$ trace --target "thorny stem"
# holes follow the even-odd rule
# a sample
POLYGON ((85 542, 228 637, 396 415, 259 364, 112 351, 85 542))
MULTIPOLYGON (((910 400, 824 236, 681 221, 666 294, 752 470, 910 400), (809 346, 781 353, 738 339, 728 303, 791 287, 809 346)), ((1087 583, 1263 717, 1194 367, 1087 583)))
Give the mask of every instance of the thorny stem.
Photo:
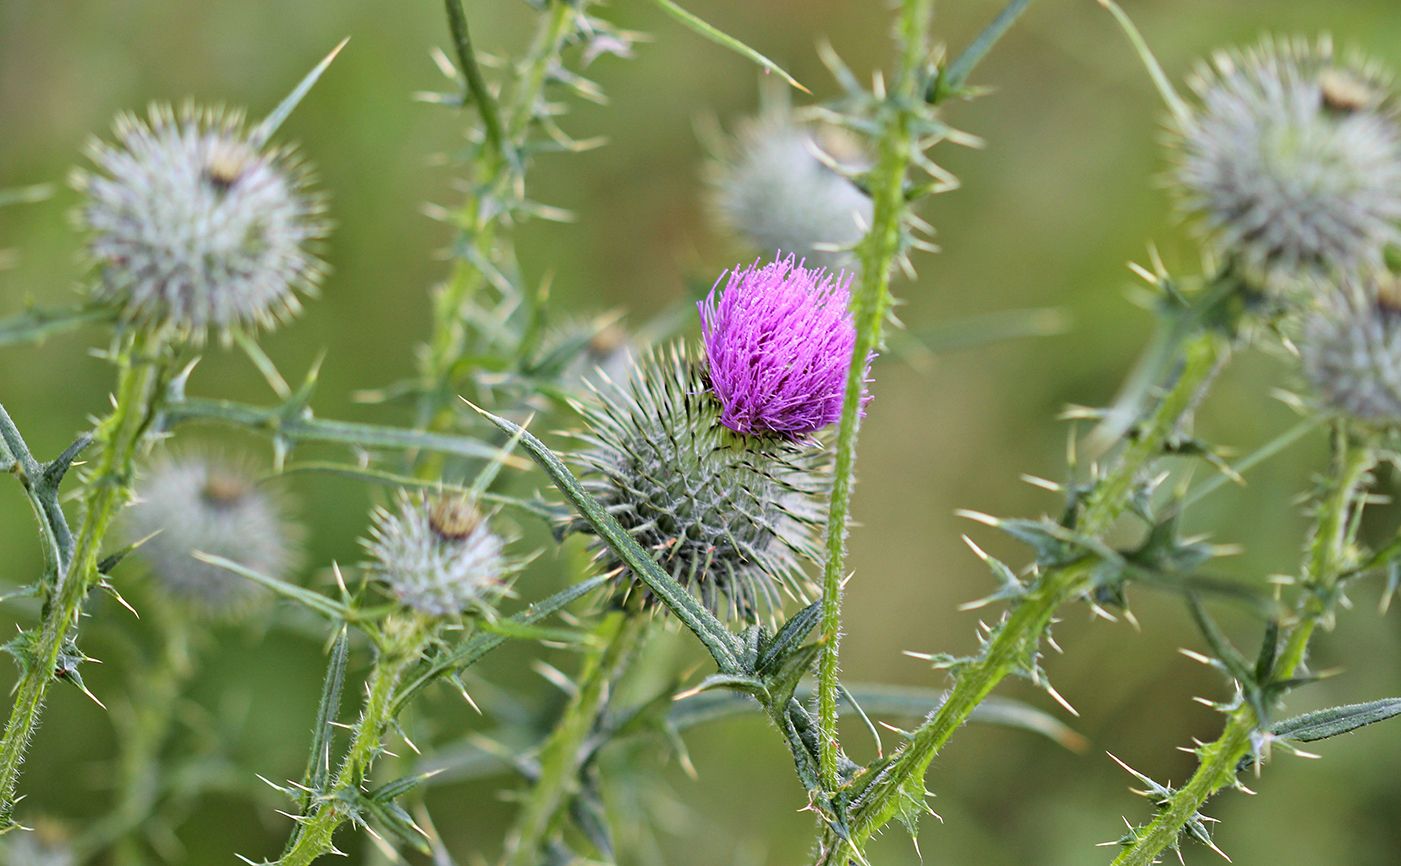
MULTIPOLYGON (((1318 505, 1312 539, 1305 555, 1303 589, 1296 620, 1283 637, 1284 646, 1270 674, 1270 682, 1290 680, 1303 664, 1312 634, 1333 613, 1336 584, 1347 565, 1350 545, 1349 530, 1354 509, 1359 507, 1377 455, 1368 444, 1350 441, 1341 424, 1335 438, 1335 480, 1318 505)), ((1159 807, 1154 819, 1145 827, 1131 832, 1132 840, 1113 862, 1113 866, 1145 866, 1157 862, 1160 852, 1178 845, 1184 831, 1213 794, 1235 783, 1240 765, 1257 747, 1255 734, 1263 722, 1250 701, 1243 701, 1229 716, 1220 737, 1198 750, 1199 764, 1190 779, 1159 807)))
POLYGON ((360 814, 358 800, 371 767, 381 752, 381 741, 393 717, 394 693, 402 676, 420 657, 431 634, 431 624, 421 616, 413 615, 411 619, 387 622, 374 664, 366 687, 366 695, 360 718, 339 769, 328 791, 319 793, 320 807, 311 815, 303 819, 295 831, 296 841, 277 862, 277 866, 306 866, 324 855, 334 852, 333 836, 342 824, 360 814))
POLYGON ((0 833, 12 829, 17 784, 28 745, 39 723, 48 686, 61 674, 59 660, 77 625, 80 609, 90 590, 101 579, 98 570, 102 546, 115 518, 130 494, 133 467, 142 439, 157 410, 168 368, 163 336, 139 332, 128 338, 118 357, 119 375, 113 408, 95 432, 99 450, 84 492, 83 520, 76 537, 69 570, 57 573, 55 586, 49 587, 39 631, 24 635, 24 661, 10 716, 0 743, 0 833))
MULTIPOLYGON (((1000 625, 982 654, 959 672, 955 684, 936 712, 914 732, 908 745, 881 778, 871 784, 849 826, 850 842, 828 835, 817 863, 838 866, 857 856, 867 840, 902 810, 911 786, 919 784, 933 759, 979 704, 1005 677, 1023 667, 1060 607, 1083 592, 1095 561, 1083 558, 1069 565, 1045 570, 1000 625)), ((1082 535, 1101 535, 1123 514, 1138 479, 1196 407, 1229 352, 1229 337, 1208 327, 1186 343, 1180 372, 1149 418, 1098 484, 1085 507, 1076 528, 1082 535)))
POLYGON ((534 781, 508 838, 505 862, 508 866, 535 866, 544 860, 544 849, 558 833, 573 798, 579 790, 581 762, 585 757, 585 744, 607 707, 612 688, 630 662, 635 648, 649 621, 647 616, 631 610, 610 613, 595 632, 603 644, 587 658, 579 677, 578 690, 568 703, 539 754, 539 775, 534 781))
POLYGON ((819 766, 823 788, 832 792, 838 785, 837 703, 842 581, 844 576, 848 518, 868 359, 879 343, 881 327, 890 302, 891 270, 900 251, 902 220, 906 210, 905 181, 915 145, 914 123, 922 106, 918 70, 930 53, 929 32, 933 7, 932 0, 904 0, 899 28, 902 53, 888 96, 890 111, 879 145, 878 163, 872 172, 873 224, 858 250, 861 272, 860 286, 851 300, 857 336, 845 384, 844 404, 837 435, 835 471, 826 532, 820 631, 822 649, 818 665, 818 714, 819 766))
MULTIPOLYGON (((503 146, 480 149, 471 168, 473 190, 460 209, 459 222, 461 229, 459 243, 471 245, 471 253, 457 252, 450 276, 434 298, 433 331, 422 362, 422 373, 428 390, 420 407, 420 424, 430 430, 442 430, 451 425, 454 371, 465 349, 467 304, 486 278, 480 265, 491 258, 496 227, 502 215, 496 200, 511 184, 521 182, 514 167, 519 145, 540 100, 551 66, 556 63, 578 10, 575 3, 555 0, 543 16, 506 110, 503 146)), ((466 51, 468 70, 464 70, 474 94, 479 94, 470 69, 476 66, 470 40, 455 43, 460 55, 466 51)), ((450 15, 455 0, 448 0, 450 15)))
POLYGON ((79 851, 96 853, 116 843, 115 862, 124 866, 138 866, 146 861, 133 834, 152 816, 161 792, 161 752, 169 735, 174 714, 173 709, 193 671, 187 623, 183 617, 156 604, 144 619, 152 624, 161 645, 155 663, 144 667, 131 685, 132 691, 125 707, 112 711, 120 748, 116 770, 115 805, 109 814, 92 825, 74 845, 79 851))

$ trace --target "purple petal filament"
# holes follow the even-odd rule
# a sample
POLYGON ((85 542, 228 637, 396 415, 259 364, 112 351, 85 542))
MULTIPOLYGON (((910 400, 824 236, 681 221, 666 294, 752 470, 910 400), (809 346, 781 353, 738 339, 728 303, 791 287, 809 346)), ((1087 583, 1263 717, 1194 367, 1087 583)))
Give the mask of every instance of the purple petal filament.
POLYGON ((698 303, 711 386, 722 407, 721 423, 741 434, 777 434, 796 439, 838 421, 842 412, 845 384, 857 336, 849 308, 851 276, 806 268, 791 255, 768 264, 733 269, 723 290, 718 292, 719 280, 704 301, 698 303))

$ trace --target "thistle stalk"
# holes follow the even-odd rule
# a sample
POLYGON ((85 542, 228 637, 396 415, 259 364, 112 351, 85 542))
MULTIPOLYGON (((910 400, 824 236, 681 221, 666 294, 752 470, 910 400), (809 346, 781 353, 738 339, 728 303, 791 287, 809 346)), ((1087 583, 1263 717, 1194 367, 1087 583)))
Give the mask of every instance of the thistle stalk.
MULTIPOLYGON (((1299 603, 1296 620, 1283 637, 1283 648, 1270 674, 1270 682, 1284 682, 1294 677, 1304 662, 1311 637, 1333 611, 1332 593, 1348 564, 1351 518, 1365 497, 1367 483, 1378 458, 1370 443, 1350 439, 1342 422, 1336 431, 1333 481, 1318 505, 1312 539, 1304 558, 1304 594, 1299 603)), ((1189 780, 1158 806, 1157 814, 1146 827, 1131 832, 1132 840, 1115 859, 1112 866, 1150 866, 1164 850, 1177 846, 1185 829, 1197 817, 1199 809, 1218 791, 1234 784, 1241 764, 1257 748, 1255 735, 1267 720, 1259 718, 1255 707, 1247 700, 1229 714, 1220 737, 1199 749, 1199 765, 1189 780)))
MULTIPOLYGON (((909 743, 881 778, 870 786, 859 809, 850 818, 848 841, 829 834, 816 861, 820 864, 844 864, 860 850, 860 846, 901 811, 908 786, 919 782, 938 753, 984 698, 1007 676, 1017 670, 1048 628, 1057 609, 1085 591, 1088 577, 1097 562, 1086 557, 1068 565, 1045 570, 1001 624, 982 654, 959 673, 953 687, 936 712, 914 732, 909 743)), ((1182 365, 1173 383, 1135 437, 1096 486, 1076 526, 1078 532, 1091 536, 1103 534, 1123 514, 1137 481, 1199 403, 1229 351, 1229 337, 1214 329, 1206 327, 1185 344, 1182 365)))
POLYGON ((320 804, 314 813, 302 819, 295 833, 295 841, 277 862, 277 866, 305 866, 325 855, 336 851, 333 841, 335 832, 348 820, 358 819, 360 808, 357 801, 374 762, 381 752, 381 741, 393 718, 395 691, 403 675, 420 657, 431 635, 431 621, 423 615, 413 614, 402 620, 387 622, 380 638, 377 655, 366 686, 366 695, 359 720, 339 769, 329 788, 318 797, 320 804))
POLYGON ((168 370, 165 336, 156 332, 137 331, 125 338, 116 360, 119 372, 112 410, 100 424, 95 437, 99 450, 84 491, 82 506, 83 517, 67 567, 57 570, 54 585, 49 587, 38 632, 23 635, 23 664, 12 708, 0 745, 0 833, 13 829, 17 785, 29 743, 40 722, 45 697, 50 684, 64 672, 59 663, 66 647, 74 640, 82 603, 101 577, 99 566, 103 544, 114 520, 130 496, 134 460, 161 399, 168 370))
POLYGON ((485 120, 489 146, 479 149, 471 167, 473 189, 459 210, 460 242, 470 247, 470 253, 456 254, 450 276, 434 298, 432 332, 420 367, 427 389, 420 407, 420 425, 430 430, 443 430, 451 426, 454 370, 464 352, 467 338, 464 316, 468 303, 486 280, 481 263, 492 259, 502 209, 492 200, 520 181, 519 165, 521 140, 539 102, 551 66, 557 62, 578 10, 576 3, 553 1, 541 19, 503 119, 497 120, 497 109, 484 86, 458 0, 445 0, 458 54, 471 93, 485 120))
POLYGON ((504 862, 509 866, 534 866, 544 859, 544 849, 559 832, 573 798, 578 791, 585 743, 607 709, 612 688, 629 664, 650 618, 633 610, 620 610, 609 614, 599 625, 594 635, 600 642, 586 660, 579 678, 578 691, 569 701, 539 754, 539 775, 531 787, 508 839, 504 862))
POLYGON ((932 0, 904 0, 898 32, 902 50, 887 100, 890 112, 879 143, 879 156, 870 183, 873 206, 872 227, 858 249, 861 272, 860 283, 851 300, 857 336, 846 380, 844 403, 837 435, 834 477, 826 533, 819 640, 823 643, 818 665, 818 736, 820 777, 825 790, 834 791, 838 784, 837 708, 842 585, 844 576, 848 520, 868 358, 879 344, 882 325, 890 303, 891 270, 900 251, 902 222, 906 211, 905 182, 916 142, 914 126, 924 102, 918 72, 930 53, 929 32, 933 9, 932 0))
POLYGON ((146 861, 134 834, 153 814, 161 793, 161 752, 169 736, 174 716, 172 710, 194 670, 187 619, 157 602, 143 619, 152 623, 160 643, 154 663, 143 667, 133 682, 129 705, 119 713, 114 710, 113 717, 120 747, 116 768, 116 800, 110 813, 93 824, 76 843, 75 848, 96 853, 112 846, 114 862, 120 866, 138 866, 146 861))

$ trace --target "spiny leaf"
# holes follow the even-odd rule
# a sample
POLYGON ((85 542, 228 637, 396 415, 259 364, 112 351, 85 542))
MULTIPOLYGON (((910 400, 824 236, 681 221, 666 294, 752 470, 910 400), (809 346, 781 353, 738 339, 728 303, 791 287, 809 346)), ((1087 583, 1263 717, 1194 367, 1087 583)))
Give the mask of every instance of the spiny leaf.
POLYGON ((810 90, 801 84, 773 61, 741 41, 727 34, 676 4, 673 0, 653 0, 657 6, 673 18, 703 37, 740 54, 765 69, 778 75, 793 87, 805 93, 811 94, 810 90))
POLYGON ((1401 698, 1390 698, 1365 703, 1339 706, 1316 711, 1281 721, 1271 726, 1271 733, 1282 738, 1304 742, 1311 742, 1349 733, 1362 727, 1401 715, 1401 698))
MULTIPOLYGON (((478 632, 455 650, 443 654, 418 669, 396 693, 391 715, 396 716, 417 693, 441 676, 468 667, 509 639, 503 633, 478 632)), ((531 625, 555 613, 580 598, 608 584, 612 579, 606 575, 599 575, 569 587, 535 604, 510 619, 516 625, 531 625)))
POLYGON ((311 590, 275 578, 223 557, 195 550, 193 555, 196 560, 227 570, 251 580, 286 598, 297 602, 314 611, 339 622, 361 621, 367 618, 363 612, 311 590))

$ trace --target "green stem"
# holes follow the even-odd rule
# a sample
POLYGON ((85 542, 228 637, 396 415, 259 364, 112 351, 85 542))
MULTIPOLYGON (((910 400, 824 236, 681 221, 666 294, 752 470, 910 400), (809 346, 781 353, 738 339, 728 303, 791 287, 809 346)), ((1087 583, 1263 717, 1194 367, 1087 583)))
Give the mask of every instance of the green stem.
POLYGON ((823 786, 830 792, 838 786, 837 704, 842 582, 844 578, 847 530, 868 358, 879 344, 881 328, 890 303, 891 269, 900 251, 902 222, 906 210, 905 181, 917 140, 913 127, 923 103, 917 72, 930 53, 929 34, 933 0, 905 0, 899 26, 899 37, 903 49, 887 101, 892 109, 881 136, 877 163, 870 175, 873 204, 872 227, 858 248, 862 280, 851 301, 857 335, 845 385, 843 410, 837 434, 835 471, 826 532, 820 635, 822 649, 818 665, 818 715, 819 767, 823 786))
MULTIPOLYGON (((1300 602, 1297 622, 1285 633, 1284 646, 1269 677, 1273 683, 1292 679, 1303 664, 1312 635, 1334 610, 1333 591, 1348 562, 1350 517, 1365 493, 1365 485, 1378 457, 1369 445, 1351 442, 1340 427, 1336 437, 1335 481, 1319 504, 1312 539, 1304 559, 1304 595, 1300 602)), ((1252 736, 1262 723, 1251 702, 1245 702, 1231 713, 1219 738, 1199 749, 1199 764, 1190 779, 1160 806, 1149 825, 1132 833, 1133 840, 1113 861, 1114 866, 1146 866, 1158 862, 1159 853, 1178 844, 1183 832, 1214 793, 1234 784, 1240 764, 1253 750, 1252 736)))
POLYGON ((30 740, 39 724, 48 687, 55 680, 61 654, 76 629, 81 606, 100 576, 98 569, 102 546, 114 520, 130 495, 133 466, 143 437, 157 411, 167 370, 164 340, 157 334, 137 333, 128 340, 118 358, 119 374, 113 409, 95 432, 99 450, 84 492, 82 525, 78 531, 69 570, 59 573, 44 606, 43 621, 37 633, 26 633, 23 646, 24 662, 13 705, 0 745, 0 833, 12 829, 17 784, 30 740))
POLYGON ((470 35, 470 31, 461 0, 444 0, 456 52, 468 89, 482 119, 488 143, 504 157, 505 143, 495 101, 488 89, 476 59, 470 35))
MULTIPOLYGON (((1005 677, 1022 667, 1038 645, 1058 608, 1083 593, 1096 561, 1084 558, 1066 566, 1045 570, 1011 611, 977 660, 960 670, 954 686, 936 712, 915 731, 907 747, 883 776, 865 791, 860 808, 850 818, 850 842, 827 836, 817 862, 824 864, 844 864, 856 855, 868 839, 898 814, 905 803, 909 786, 922 779, 930 763, 978 705, 1005 677)), ((1181 371, 1140 431, 1097 484, 1085 506, 1075 530, 1083 535, 1101 535, 1121 516, 1143 471, 1157 458, 1199 402, 1229 350, 1229 337, 1213 329, 1203 330, 1185 344, 1181 371)))
MULTIPOLYGON (((501 215, 498 199, 518 179, 513 154, 520 152, 523 137, 540 101, 550 68, 557 61, 578 10, 575 3, 555 0, 542 18, 505 113, 503 146, 483 148, 476 155, 471 171, 473 190, 460 209, 460 242, 471 246, 471 254, 457 254, 449 277, 434 299, 432 332, 420 371, 428 388, 420 408, 420 425, 429 430, 443 430, 451 427, 454 371, 466 349, 468 304, 485 279, 478 262, 490 260, 495 243, 495 231, 501 215)), ((470 69, 476 66, 474 59, 463 61, 471 88, 477 93, 470 69)), ((457 29, 452 15, 454 0, 448 0, 451 25, 457 29)), ((465 45, 470 56, 470 43, 456 42, 460 55, 465 45)), ((430 460, 428 472, 433 472, 440 461, 430 460)))
POLYGON ((110 813, 90 826, 74 847, 81 852, 97 853, 118 842, 113 861, 120 866, 138 866, 146 861, 135 838, 130 838, 153 814, 161 793, 161 752, 169 736, 174 713, 173 709, 193 671, 187 622, 181 615, 157 603, 150 606, 143 620, 150 623, 160 642, 159 653, 154 664, 143 666, 130 685, 131 691, 125 709, 112 712, 120 749, 116 775, 116 802, 110 813))
POLYGON ((376 757, 380 754, 382 737, 394 717, 394 694, 403 674, 418 661, 431 634, 431 622, 415 614, 412 619, 385 623, 383 640, 369 678, 366 697, 349 746, 329 790, 320 795, 321 806, 300 824, 294 843, 277 862, 278 866, 305 866, 334 851, 333 838, 336 831, 359 810, 356 801, 376 757))
POLYGON ((609 613, 596 631, 603 644, 587 658, 579 678, 578 691, 571 699, 540 752, 538 777, 532 786, 508 838, 505 862, 508 866, 535 866, 544 860, 543 850, 558 833, 573 798, 579 790, 582 762, 586 755, 585 745, 608 706, 611 689, 631 661, 632 655, 649 620, 646 616, 630 610, 609 613))

